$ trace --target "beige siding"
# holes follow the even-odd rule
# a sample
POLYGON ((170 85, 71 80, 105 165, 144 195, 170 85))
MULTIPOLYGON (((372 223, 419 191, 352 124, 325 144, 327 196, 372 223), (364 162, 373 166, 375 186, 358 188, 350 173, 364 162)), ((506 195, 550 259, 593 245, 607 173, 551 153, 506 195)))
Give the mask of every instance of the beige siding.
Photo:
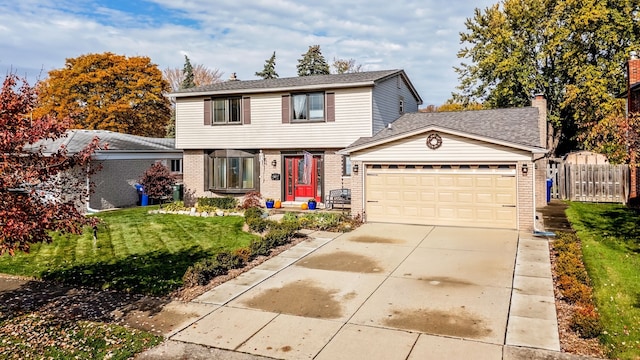
POLYGON ((530 159, 530 153, 462 137, 440 133, 442 140, 442 146, 434 151, 426 146, 426 134, 418 135, 351 154, 352 160, 367 162, 401 162, 405 163, 416 162, 443 163, 477 163, 522 161, 530 159))
POLYGON ((203 98, 179 98, 176 107, 176 149, 201 149, 212 148, 245 149, 320 148, 341 148, 345 147, 361 136, 372 136, 371 88, 335 90, 335 122, 282 124, 281 109, 281 93, 251 95, 251 125, 227 125, 207 126, 203 125, 204 109, 203 98))

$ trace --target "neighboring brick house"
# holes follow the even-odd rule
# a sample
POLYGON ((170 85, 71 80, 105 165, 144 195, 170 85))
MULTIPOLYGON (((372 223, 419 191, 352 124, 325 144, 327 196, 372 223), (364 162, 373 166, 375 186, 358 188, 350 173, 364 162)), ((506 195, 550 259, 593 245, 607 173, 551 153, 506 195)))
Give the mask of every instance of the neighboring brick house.
POLYGON ((170 94, 176 101, 176 147, 184 151, 184 177, 185 193, 192 202, 199 197, 228 196, 241 196, 252 191, 259 191, 264 198, 272 198, 291 203, 304 201, 313 198, 322 203, 330 189, 350 188, 351 170, 349 158, 336 153, 361 136, 371 136, 406 112, 416 112, 422 100, 403 70, 381 71, 245 81, 234 80, 180 91, 170 94))
POLYGON ((135 206, 138 201, 138 194, 135 187, 145 170, 158 161, 167 166, 181 181, 182 173, 182 151, 174 149, 174 139, 162 138, 152 138, 119 133, 102 130, 69 130, 66 136, 56 140, 38 143, 37 145, 45 145, 44 154, 56 152, 63 144, 69 153, 77 153, 88 145, 94 137, 98 137, 101 144, 108 144, 107 150, 97 150, 91 160, 102 164, 102 169, 90 178, 95 183, 95 191, 84 205, 84 210, 89 212, 108 209, 135 206))
MULTIPOLYGON (((631 52, 631 56, 627 64, 627 90, 626 94, 627 100, 627 116, 640 116, 640 60, 636 52, 631 52)), ((629 203, 636 206, 640 204, 640 172, 637 164, 632 163, 630 170, 630 186, 629 203)), ((632 147, 630 148, 632 159, 639 149, 632 147)))

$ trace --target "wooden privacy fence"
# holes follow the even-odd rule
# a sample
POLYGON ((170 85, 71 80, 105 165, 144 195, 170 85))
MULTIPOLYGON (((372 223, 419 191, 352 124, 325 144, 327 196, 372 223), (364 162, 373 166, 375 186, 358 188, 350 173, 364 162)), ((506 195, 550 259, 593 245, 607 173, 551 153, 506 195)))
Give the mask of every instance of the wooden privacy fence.
POLYGON ((629 169, 627 165, 549 163, 547 166, 547 179, 553 179, 553 185, 551 189, 551 197, 566 200, 586 202, 599 202, 626 203, 629 195, 630 184, 629 181, 629 169))

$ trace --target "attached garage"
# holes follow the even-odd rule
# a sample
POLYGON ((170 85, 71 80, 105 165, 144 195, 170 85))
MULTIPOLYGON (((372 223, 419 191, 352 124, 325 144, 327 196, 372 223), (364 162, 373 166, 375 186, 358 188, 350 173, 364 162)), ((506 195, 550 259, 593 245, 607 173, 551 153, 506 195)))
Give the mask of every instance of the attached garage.
POLYGON ((392 222, 412 224, 488 227, 517 229, 517 187, 515 165, 446 165, 442 166, 424 165, 367 165, 365 180, 367 221, 380 222, 392 222))
POLYGON ((520 108, 449 113, 420 113, 406 114, 371 138, 362 138, 341 152, 349 157, 355 169, 351 179, 352 191, 352 215, 360 215, 366 222, 386 222, 429 225, 497 228, 504 229, 532 230, 535 216, 536 190, 545 186, 544 174, 536 174, 534 163, 548 152, 541 146, 542 138, 540 122, 547 119, 540 119, 537 108, 520 108))

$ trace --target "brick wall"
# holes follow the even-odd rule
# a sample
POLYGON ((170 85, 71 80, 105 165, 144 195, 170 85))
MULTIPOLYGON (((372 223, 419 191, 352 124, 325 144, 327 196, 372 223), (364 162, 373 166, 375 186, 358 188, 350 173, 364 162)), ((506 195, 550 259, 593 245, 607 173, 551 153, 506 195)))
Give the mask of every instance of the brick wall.
POLYGON ((532 231, 533 229, 534 203, 533 194, 533 173, 532 169, 534 169, 533 163, 526 161, 528 162, 518 162, 517 169, 518 197, 518 210, 519 231, 532 231), (526 163, 529 170, 527 174, 523 174, 521 168, 526 163))
POLYGON ((547 189, 546 180, 547 174, 546 169, 548 161, 546 158, 536 161, 535 166, 535 178, 536 182, 535 186, 536 192, 536 208, 543 207, 547 205, 546 196, 547 198, 547 189))
POLYGON ((365 216, 363 206, 363 178, 365 171, 365 169, 361 161, 353 161, 351 165, 358 165, 359 169, 359 173, 353 173, 351 177, 351 192, 352 196, 351 205, 351 215, 354 217, 360 216, 364 220, 365 216))
POLYGON ((183 168, 184 198, 185 204, 190 206, 195 204, 198 197, 213 196, 213 193, 204 191, 205 185, 204 183, 205 161, 206 156, 203 150, 184 150, 183 157, 183 168))
POLYGON ((325 152, 324 161, 324 174, 325 178, 324 185, 324 190, 325 196, 330 190, 343 188, 347 189, 351 189, 351 176, 343 176, 343 156, 337 153, 333 150, 325 152))
POLYGON ((282 162, 282 157, 280 151, 270 150, 263 151, 264 156, 264 160, 260 168, 260 181, 259 188, 263 198, 272 198, 276 200, 284 201, 284 194, 282 194, 282 187, 284 183, 286 173, 284 165, 282 162), (271 180, 271 174, 280 174, 280 180, 271 180), (276 161, 276 166, 274 167, 271 162, 276 161))

